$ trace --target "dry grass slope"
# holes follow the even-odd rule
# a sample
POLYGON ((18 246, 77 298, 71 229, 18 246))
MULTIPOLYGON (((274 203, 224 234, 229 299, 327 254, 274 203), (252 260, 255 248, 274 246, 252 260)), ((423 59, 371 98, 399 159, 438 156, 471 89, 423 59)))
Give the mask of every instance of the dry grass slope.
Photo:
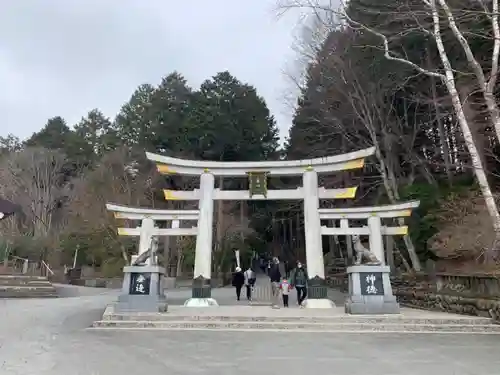
MULTIPOLYGON (((442 202, 437 213, 439 232, 429 239, 429 247, 442 259, 441 264, 446 264, 450 268, 472 271, 500 271, 500 267, 494 263, 484 261, 488 255, 499 258, 495 249, 495 235, 488 212, 483 199, 476 191, 470 191, 466 194, 457 194, 442 202)), ((500 250, 500 243, 496 247, 500 250)))

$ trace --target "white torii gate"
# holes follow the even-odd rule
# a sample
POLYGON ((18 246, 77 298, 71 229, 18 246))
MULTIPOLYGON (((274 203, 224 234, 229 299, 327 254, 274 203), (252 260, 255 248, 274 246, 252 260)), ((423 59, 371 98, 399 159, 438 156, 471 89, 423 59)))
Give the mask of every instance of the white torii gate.
POLYGON ((390 280, 390 267, 385 266, 385 256, 382 235, 405 235, 409 232, 407 226, 397 226, 393 227, 381 226, 382 218, 410 217, 412 209, 419 207, 419 201, 372 207, 357 207, 341 209, 319 209, 319 215, 321 219, 330 220, 340 219, 340 227, 321 227, 322 235, 369 235, 370 250, 381 263, 377 265, 356 265, 346 268, 349 280, 349 294, 345 306, 346 312, 352 314, 384 314, 399 313, 399 305, 392 291, 390 280), (349 219, 366 219, 368 225, 361 227, 349 227, 349 219))
POLYGON ((138 256, 133 256, 131 264, 123 269, 124 275, 122 291, 114 308, 118 311, 161 312, 167 310, 167 302, 164 295, 162 282, 165 269, 157 264, 156 259, 152 259, 153 251, 155 245, 152 240, 158 236, 198 235, 198 227, 186 228, 180 228, 180 220, 198 221, 199 215, 199 210, 164 210, 137 208, 108 203, 106 206, 107 210, 113 212, 116 219, 124 219, 140 221, 141 225, 135 228, 118 228, 118 234, 128 236, 139 236, 138 256), (155 221, 172 221, 172 228, 159 228, 155 226, 155 221), (142 263, 142 259, 136 259, 142 256, 147 260, 145 265, 134 264, 137 262, 142 263))
POLYGON ((327 308, 335 305, 327 298, 319 212, 319 199, 344 199, 355 198, 356 187, 340 189, 326 189, 318 186, 318 173, 324 173, 363 168, 365 158, 374 154, 375 147, 341 155, 311 159, 288 161, 237 162, 195 161, 174 158, 150 153, 146 153, 147 158, 156 162, 159 173, 195 176, 200 176, 200 188, 192 191, 182 191, 164 190, 165 198, 169 200, 199 200, 198 238, 197 237, 192 298, 185 302, 189 306, 205 306, 213 304, 210 287, 212 250, 213 205, 214 200, 265 200, 304 199, 306 259, 309 276, 309 296, 305 307, 318 308, 327 308), (263 174, 264 177, 303 175, 303 186, 296 189, 274 190, 266 190, 265 194, 253 194, 249 191, 228 191, 215 188, 215 176, 231 176, 236 177, 247 176, 251 174, 263 174))
POLYGON ((405 203, 381 206, 365 207, 337 208, 319 209, 319 215, 321 220, 336 220, 340 219, 340 227, 333 227, 321 226, 322 235, 368 235, 370 249, 381 262, 385 265, 385 255, 382 235, 404 235, 408 234, 408 226, 399 226, 389 227, 381 225, 381 218, 388 218, 406 217, 411 216, 412 210, 419 206, 419 200, 405 203), (349 227, 349 219, 367 219, 368 225, 361 227, 349 227))
MULTIPOLYGON (((180 228, 180 221, 197 221, 199 216, 199 210, 164 210, 137 208, 108 203, 106 207, 108 211, 113 212, 116 219, 124 219, 141 221, 141 225, 135 228, 126 228, 122 227, 118 228, 118 234, 124 236, 139 236, 138 256, 133 256, 133 260, 137 257, 148 251, 155 236, 185 236, 198 234, 198 228, 194 226, 190 228, 180 228), (172 228, 159 228, 155 226, 155 221, 172 221, 172 228)), ((148 264, 152 264, 152 259, 148 259, 148 264)))
MULTIPOLYGON (((108 209, 114 212, 117 218, 142 220, 140 228, 120 228, 118 234, 140 236, 139 254, 148 251, 152 236, 171 235, 197 235, 192 297, 184 304, 188 306, 204 306, 217 305, 211 297, 211 271, 214 200, 271 200, 304 199, 306 260, 309 276, 309 296, 305 307, 314 308, 327 308, 335 306, 327 297, 321 235, 362 234, 370 235, 371 249, 382 262, 384 259, 381 238, 382 234, 405 234, 407 230, 406 226, 385 228, 381 226, 380 218, 387 217, 409 216, 412 208, 418 206, 418 202, 390 206, 337 209, 319 209, 319 199, 347 199, 355 197, 356 187, 351 187, 340 189, 327 189, 318 186, 318 173, 324 173, 363 168, 366 157, 374 154, 374 147, 341 155, 306 160, 251 162, 224 162, 187 160, 146 153, 147 158, 157 163, 159 173, 200 176, 200 188, 190 191, 164 190, 166 200, 199 200, 199 210, 182 211, 176 210, 153 210, 108 204, 108 209), (302 175, 303 186, 295 189, 267 190, 263 192, 215 189, 215 176, 233 176, 238 177, 260 174, 264 177, 302 175), (199 226, 192 228, 155 228, 154 220, 197 220, 199 226), (349 228, 348 219, 368 218, 368 227, 349 228), (341 224, 340 228, 321 227, 321 219, 340 219, 341 224)), ((385 288, 386 300, 393 298, 391 289, 385 288)), ((362 271, 354 270, 357 275, 357 284, 362 271)), ((384 276, 384 284, 388 279, 388 274, 384 276)), ((356 307, 360 304, 356 299, 356 307)))

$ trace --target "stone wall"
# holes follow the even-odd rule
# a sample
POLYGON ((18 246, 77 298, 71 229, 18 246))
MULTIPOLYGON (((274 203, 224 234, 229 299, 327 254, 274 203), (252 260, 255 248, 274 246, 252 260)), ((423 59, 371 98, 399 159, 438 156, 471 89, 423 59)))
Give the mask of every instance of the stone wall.
MULTIPOLYGON (((391 277, 393 290, 401 305, 410 307, 454 313, 486 317, 491 317, 500 323, 500 275, 486 274, 471 274, 437 273, 427 274, 421 273, 419 274, 405 274, 391 277)), ((328 286, 347 292, 347 275, 336 270, 327 275, 327 281, 328 286)))
POLYGON ((394 291, 402 305, 426 309, 444 311, 454 313, 490 317, 500 320, 500 279, 499 275, 483 274, 464 274, 436 273, 432 279, 424 275, 404 275, 392 278, 394 291))

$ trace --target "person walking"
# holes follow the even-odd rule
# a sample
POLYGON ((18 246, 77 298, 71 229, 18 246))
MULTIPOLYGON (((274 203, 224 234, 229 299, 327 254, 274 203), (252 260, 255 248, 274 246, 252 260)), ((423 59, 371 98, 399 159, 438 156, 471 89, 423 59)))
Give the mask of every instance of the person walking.
POLYGON ((248 302, 252 301, 252 292, 256 281, 256 277, 255 273, 250 266, 244 273, 244 281, 246 288, 246 294, 248 302))
POLYGON ((280 290, 281 274, 279 264, 279 259, 276 257, 274 257, 269 269, 268 273, 270 280, 271 284, 272 298, 272 308, 279 309, 280 290))
POLYGON ((307 271, 299 260, 296 267, 293 272, 292 280, 291 285, 296 289, 297 293, 297 298, 298 304, 300 307, 307 296, 307 286, 308 276, 307 271))
POLYGON ((259 266, 263 274, 264 273, 265 275, 266 271, 266 264, 265 259, 261 256, 259 260, 259 266))
POLYGON ((289 295, 291 288, 292 290, 292 285, 291 285, 286 277, 283 277, 280 284, 280 288, 282 296, 283 304, 284 307, 287 308, 289 307, 289 302, 288 304, 289 299, 289 295))
POLYGON ((241 290, 244 283, 245 282, 244 275, 240 267, 236 267, 235 271, 233 275, 232 284, 235 287, 236 291, 237 300, 239 301, 240 300, 241 290))

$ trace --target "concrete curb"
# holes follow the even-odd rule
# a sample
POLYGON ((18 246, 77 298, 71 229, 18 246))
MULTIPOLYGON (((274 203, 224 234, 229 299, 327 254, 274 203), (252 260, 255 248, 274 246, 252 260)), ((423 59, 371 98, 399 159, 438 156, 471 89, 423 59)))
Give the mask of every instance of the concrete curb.
POLYGON ((477 333, 500 334, 500 326, 490 325, 434 324, 393 324, 389 323, 385 324, 333 323, 277 322, 230 322, 216 321, 210 322, 178 321, 161 322, 143 321, 104 321, 94 322, 93 328, 122 329, 174 330, 191 330, 195 329, 202 330, 243 330, 264 331, 275 330, 279 331, 314 332, 357 332, 361 333, 390 332, 413 333, 417 332, 454 333, 477 333))
POLYGON ((85 330, 92 331, 202 331, 239 332, 260 333, 264 332, 287 333, 305 333, 328 334, 434 334, 436 335, 445 334, 481 335, 499 335, 499 332, 467 332, 445 331, 406 331, 402 330, 392 331, 388 330, 384 331, 364 330, 324 330, 320 331, 316 330, 298 329, 289 329, 285 330, 281 329, 246 329, 242 328, 238 329, 232 328, 219 329, 201 328, 146 328, 108 327, 90 327, 85 330))
POLYGON ((485 318, 453 316, 445 317, 425 317, 394 315, 367 316, 359 315, 334 315, 286 316, 285 312, 281 315, 268 316, 262 315, 245 315, 246 309, 231 314, 223 312, 216 308, 211 309, 209 313, 196 312, 196 310, 180 310, 169 313, 140 313, 116 314, 113 305, 107 305, 101 320, 93 323, 93 328, 97 329, 140 330, 183 330, 258 331, 315 332, 382 333, 455 333, 500 334, 500 325, 495 325, 491 319, 485 318))

